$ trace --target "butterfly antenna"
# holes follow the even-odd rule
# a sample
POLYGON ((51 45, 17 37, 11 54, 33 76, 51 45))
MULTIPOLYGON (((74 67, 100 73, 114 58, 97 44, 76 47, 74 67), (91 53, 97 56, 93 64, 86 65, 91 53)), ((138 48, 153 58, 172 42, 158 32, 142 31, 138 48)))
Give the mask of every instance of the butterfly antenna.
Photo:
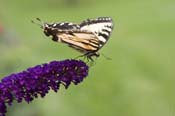
POLYGON ((112 60, 113 59, 107 56, 102 53, 101 54, 104 58, 108 60, 112 60))
POLYGON ((43 28, 44 26, 44 22, 39 18, 37 18, 35 19, 41 23, 34 22, 36 21, 31 20, 32 23, 37 25, 41 27, 40 28, 44 29, 43 28))
POLYGON ((41 22, 42 22, 40 18, 36 18, 36 20, 37 20, 41 22))

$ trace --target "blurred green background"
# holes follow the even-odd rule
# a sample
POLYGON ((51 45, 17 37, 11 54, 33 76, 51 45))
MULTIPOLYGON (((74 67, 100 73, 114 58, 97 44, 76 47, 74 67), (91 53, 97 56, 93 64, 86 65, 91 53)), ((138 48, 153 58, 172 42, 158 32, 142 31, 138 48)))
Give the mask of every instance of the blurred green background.
POLYGON ((11 0, 0 0, 0 76, 3 77, 14 72, 18 72, 32 66, 54 60, 62 60, 75 57, 80 55, 77 51, 73 50, 65 45, 58 43, 52 41, 46 37, 38 26, 31 23, 30 21, 38 17, 47 22, 55 22, 68 21, 78 23, 87 18, 95 18, 101 16, 109 16, 113 18, 115 25, 111 38, 100 52, 112 58, 112 60, 107 60, 102 56, 96 60, 95 66, 91 67, 89 75, 84 81, 84 82, 77 86, 73 85, 67 90, 62 87, 58 93, 51 92, 43 99, 37 99, 28 105, 27 103, 15 104, 11 107, 8 110, 7 116, 175 116, 175 50, 175 0, 95 0, 11 0))

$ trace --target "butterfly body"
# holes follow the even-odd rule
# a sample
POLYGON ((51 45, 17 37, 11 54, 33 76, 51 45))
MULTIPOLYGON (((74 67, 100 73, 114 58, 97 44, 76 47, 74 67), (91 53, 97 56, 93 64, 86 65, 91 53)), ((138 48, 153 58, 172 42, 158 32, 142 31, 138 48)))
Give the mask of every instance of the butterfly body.
POLYGON ((66 22, 58 23, 54 23, 50 24, 46 23, 43 24, 42 27, 46 36, 52 36, 52 40, 57 42, 61 42, 67 44, 68 44, 68 46, 79 51, 79 52, 83 53, 83 56, 87 56, 87 58, 93 61, 92 57, 94 56, 98 57, 99 55, 98 50, 101 49, 108 40, 110 36, 113 29, 113 22, 111 18, 107 17, 100 17, 96 19, 88 19, 79 24, 70 23, 66 22))

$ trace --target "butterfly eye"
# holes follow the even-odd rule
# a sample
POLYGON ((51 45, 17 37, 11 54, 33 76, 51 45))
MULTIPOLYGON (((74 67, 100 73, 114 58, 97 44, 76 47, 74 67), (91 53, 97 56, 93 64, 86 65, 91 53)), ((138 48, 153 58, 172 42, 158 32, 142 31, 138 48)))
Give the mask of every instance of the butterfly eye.
POLYGON ((47 26, 46 28, 45 26, 44 33, 46 36, 50 36, 51 34, 48 30, 47 26))

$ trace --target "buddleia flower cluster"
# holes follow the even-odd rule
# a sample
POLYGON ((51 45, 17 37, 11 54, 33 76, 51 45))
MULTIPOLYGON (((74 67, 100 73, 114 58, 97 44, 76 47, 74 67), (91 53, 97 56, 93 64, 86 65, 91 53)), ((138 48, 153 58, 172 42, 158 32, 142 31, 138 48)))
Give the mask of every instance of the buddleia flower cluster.
POLYGON ((27 69, 21 72, 12 74, 3 78, 0 83, 0 116, 5 116, 5 115, 7 111, 7 106, 13 105, 12 104, 15 100, 19 103, 23 101, 25 101, 29 103, 35 99, 39 97, 45 97, 45 95, 50 91, 48 90, 52 90, 56 92, 59 90, 60 85, 63 85, 67 89, 72 82, 76 85, 81 82, 82 82, 84 78, 88 75, 88 67, 83 61, 77 60, 66 60, 62 61, 54 61, 40 65, 35 66, 27 69))

